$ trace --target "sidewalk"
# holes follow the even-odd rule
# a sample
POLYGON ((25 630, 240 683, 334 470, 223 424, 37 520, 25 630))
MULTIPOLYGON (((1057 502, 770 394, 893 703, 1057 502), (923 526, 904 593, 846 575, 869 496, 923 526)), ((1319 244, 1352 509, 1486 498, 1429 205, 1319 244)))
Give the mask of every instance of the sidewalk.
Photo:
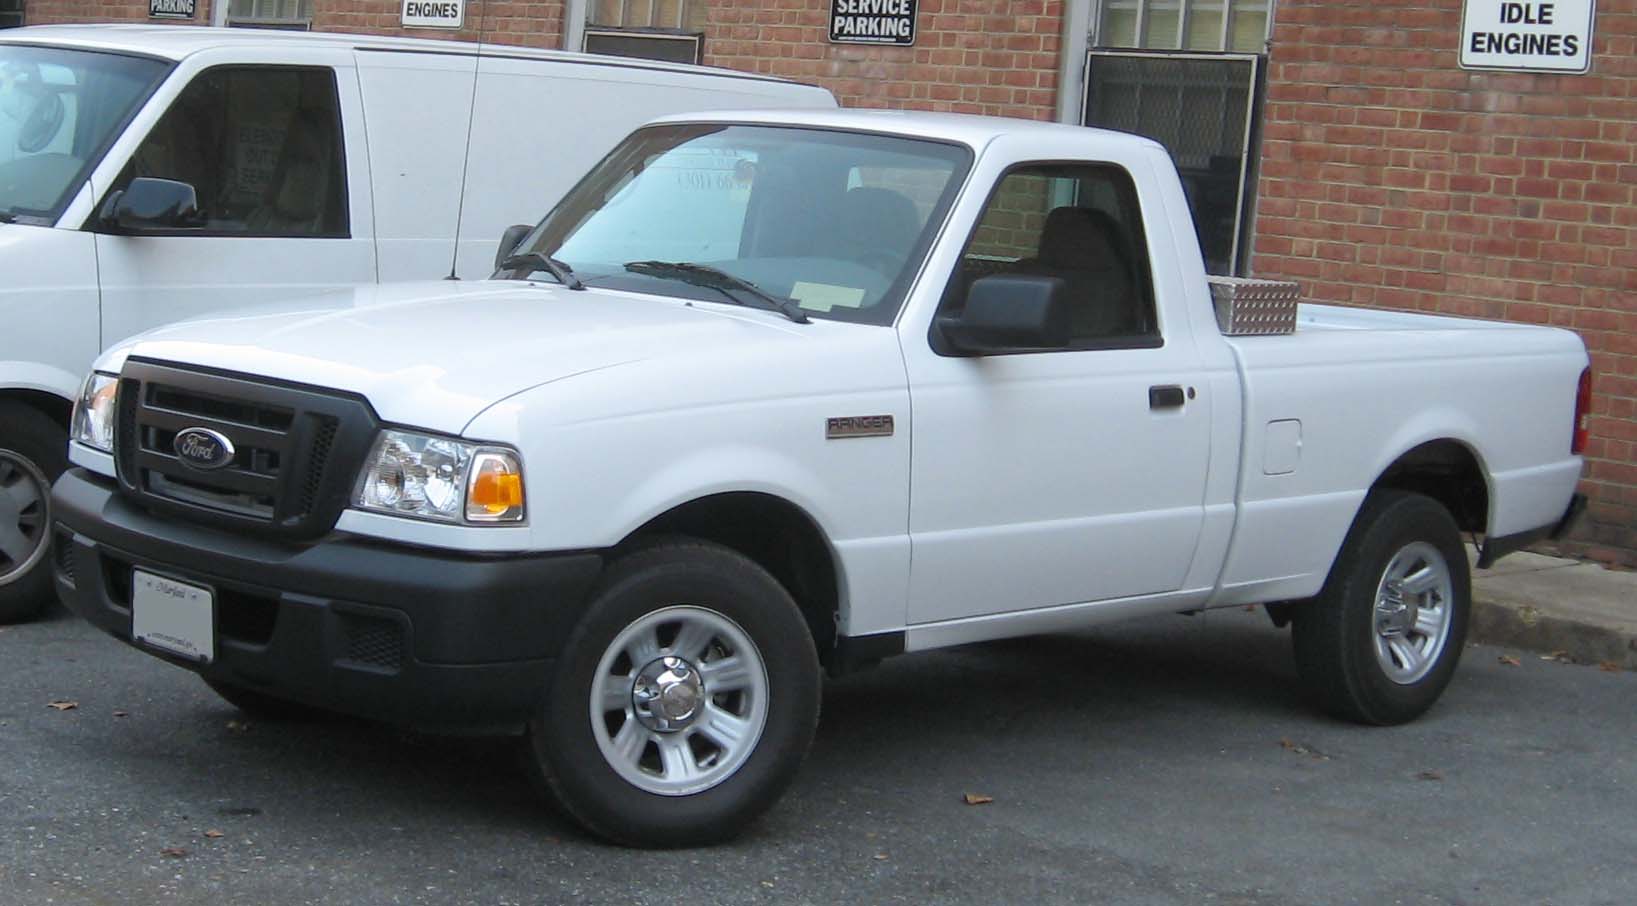
POLYGON ((1637 670, 1637 572, 1606 569, 1597 564, 1522 552, 1503 558, 1490 570, 1473 570, 1473 606, 1469 640, 1550 654, 1557 653, 1578 663, 1597 664, 1612 663, 1629 670, 1637 670))

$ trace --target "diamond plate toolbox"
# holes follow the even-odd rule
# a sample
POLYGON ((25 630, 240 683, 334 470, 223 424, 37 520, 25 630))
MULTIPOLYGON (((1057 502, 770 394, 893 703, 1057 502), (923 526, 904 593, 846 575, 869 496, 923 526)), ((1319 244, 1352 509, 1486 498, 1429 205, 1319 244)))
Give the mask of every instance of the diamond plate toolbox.
POLYGON ((1224 335, 1239 336, 1289 334, 1295 331, 1300 288, 1295 282, 1233 277, 1209 276, 1208 281, 1219 327, 1224 335))

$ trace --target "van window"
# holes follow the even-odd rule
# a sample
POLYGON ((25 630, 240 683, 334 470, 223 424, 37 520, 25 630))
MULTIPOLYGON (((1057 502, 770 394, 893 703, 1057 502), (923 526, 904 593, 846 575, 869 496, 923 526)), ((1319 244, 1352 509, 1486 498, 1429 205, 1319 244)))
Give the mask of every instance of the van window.
POLYGON ((973 280, 995 273, 1037 274, 1062 279, 1069 294, 1073 348, 1159 346, 1146 248, 1134 186, 1125 170, 1111 165, 1035 164, 1012 168, 994 190, 946 294, 943 309, 948 314, 958 311, 973 280))
POLYGON ((159 61, 113 54, 0 43, 0 220, 14 219, 35 224, 52 225, 95 166, 169 68, 159 61))
POLYGON ((183 91, 135 152, 115 186, 121 188, 139 176, 182 181, 193 186, 206 221, 203 234, 275 237, 344 237, 348 235, 342 134, 334 74, 329 68, 224 67, 202 73, 183 91))

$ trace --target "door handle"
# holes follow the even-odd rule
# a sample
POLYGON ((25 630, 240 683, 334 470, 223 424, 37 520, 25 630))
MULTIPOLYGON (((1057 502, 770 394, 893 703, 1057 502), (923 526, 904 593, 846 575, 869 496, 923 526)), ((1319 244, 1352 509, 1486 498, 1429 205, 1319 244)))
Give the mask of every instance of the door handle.
POLYGON ((1149 405, 1152 410, 1178 408, 1184 405, 1185 395, 1183 388, 1178 385, 1158 385, 1149 387, 1149 405))

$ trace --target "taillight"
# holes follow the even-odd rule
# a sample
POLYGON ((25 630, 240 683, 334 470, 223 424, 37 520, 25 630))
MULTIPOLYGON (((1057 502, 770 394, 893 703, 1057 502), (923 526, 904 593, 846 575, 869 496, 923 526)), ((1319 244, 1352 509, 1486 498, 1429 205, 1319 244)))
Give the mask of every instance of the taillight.
POLYGON ((1588 368, 1583 370, 1579 380, 1574 417, 1574 428, 1571 446, 1571 454, 1582 454, 1588 443, 1590 412, 1592 399, 1591 380, 1591 370, 1588 368))

